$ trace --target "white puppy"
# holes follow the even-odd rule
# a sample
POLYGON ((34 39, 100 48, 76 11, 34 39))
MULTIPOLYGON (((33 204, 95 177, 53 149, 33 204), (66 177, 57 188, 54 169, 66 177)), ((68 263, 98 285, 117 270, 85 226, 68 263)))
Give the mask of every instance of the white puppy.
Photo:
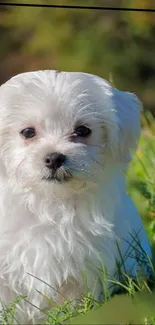
MULTIPOLYGON (((38 291, 60 303, 63 297, 78 297, 87 290, 94 291, 95 297, 99 299, 103 291, 103 277, 102 260, 106 267, 108 279, 119 279, 119 271, 126 272, 134 277, 138 268, 146 267, 145 252, 151 256, 150 247, 140 218, 132 202, 126 193, 126 189, 124 173, 131 158, 131 151, 135 150, 140 132, 140 112, 141 104, 135 95, 115 89, 106 81, 99 77, 89 74, 52 71, 39 71, 21 74, 16 76, 1 86, 0 91, 0 239, 0 298, 6 304, 18 295, 25 295, 30 302, 40 308, 48 308, 46 300, 38 291), (84 284, 87 276, 87 286, 84 284)), ((23 300, 18 310, 17 318, 20 323, 36 323, 41 315, 38 309, 23 300)))

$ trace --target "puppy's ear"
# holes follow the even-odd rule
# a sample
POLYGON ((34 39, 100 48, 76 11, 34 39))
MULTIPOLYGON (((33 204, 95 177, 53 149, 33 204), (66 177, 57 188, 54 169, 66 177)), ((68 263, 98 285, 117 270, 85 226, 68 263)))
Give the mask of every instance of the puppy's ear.
POLYGON ((118 125, 118 153, 122 161, 127 162, 131 160, 131 153, 136 150, 138 142, 140 135, 140 116, 142 109, 142 105, 140 101, 137 97, 137 96, 131 93, 123 91, 120 91, 114 88, 113 89, 113 99, 115 108, 116 118, 118 125))

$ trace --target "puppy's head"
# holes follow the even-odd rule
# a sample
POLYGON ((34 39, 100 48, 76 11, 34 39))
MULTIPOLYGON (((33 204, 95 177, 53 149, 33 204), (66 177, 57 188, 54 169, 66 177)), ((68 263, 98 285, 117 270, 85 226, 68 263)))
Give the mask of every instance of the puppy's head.
POLYGON ((37 71, 18 75, 1 86, 0 91, 0 160, 4 178, 6 177, 14 187, 20 188, 35 189, 41 188, 45 189, 56 188, 61 192, 61 188, 66 194, 71 188, 73 192, 100 183, 105 172, 128 161, 131 150, 135 150, 140 130, 140 103, 135 95, 117 90, 104 80, 96 76, 83 73, 72 73, 52 71, 37 71))

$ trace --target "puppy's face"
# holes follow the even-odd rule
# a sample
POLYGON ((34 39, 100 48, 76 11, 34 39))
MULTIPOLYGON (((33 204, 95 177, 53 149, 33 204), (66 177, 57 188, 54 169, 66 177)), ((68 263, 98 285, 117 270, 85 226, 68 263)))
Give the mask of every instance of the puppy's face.
POLYGON ((139 101, 131 94, 117 91, 108 83, 102 79, 92 75, 81 73, 71 73, 51 71, 39 71, 19 75, 13 78, 1 87, 0 92, 0 152, 1 166, 3 169, 3 176, 9 178, 10 184, 12 183, 14 187, 31 189, 44 188, 42 189, 58 188, 60 193, 62 188, 66 191, 70 189, 76 191, 88 186, 99 183, 106 168, 122 162, 128 155, 129 150, 133 148, 136 141, 139 135, 139 101), (130 109, 131 113, 126 111, 125 106, 130 109))

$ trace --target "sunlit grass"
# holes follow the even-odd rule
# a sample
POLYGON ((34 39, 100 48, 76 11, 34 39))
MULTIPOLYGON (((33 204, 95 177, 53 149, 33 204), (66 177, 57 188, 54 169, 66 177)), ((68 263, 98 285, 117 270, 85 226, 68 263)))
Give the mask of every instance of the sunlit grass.
POLYGON ((146 130, 142 134, 137 152, 131 164, 127 175, 128 185, 128 191, 130 195, 134 201, 143 220, 147 230, 150 239, 153 243, 155 240, 155 136, 154 136, 146 130))

